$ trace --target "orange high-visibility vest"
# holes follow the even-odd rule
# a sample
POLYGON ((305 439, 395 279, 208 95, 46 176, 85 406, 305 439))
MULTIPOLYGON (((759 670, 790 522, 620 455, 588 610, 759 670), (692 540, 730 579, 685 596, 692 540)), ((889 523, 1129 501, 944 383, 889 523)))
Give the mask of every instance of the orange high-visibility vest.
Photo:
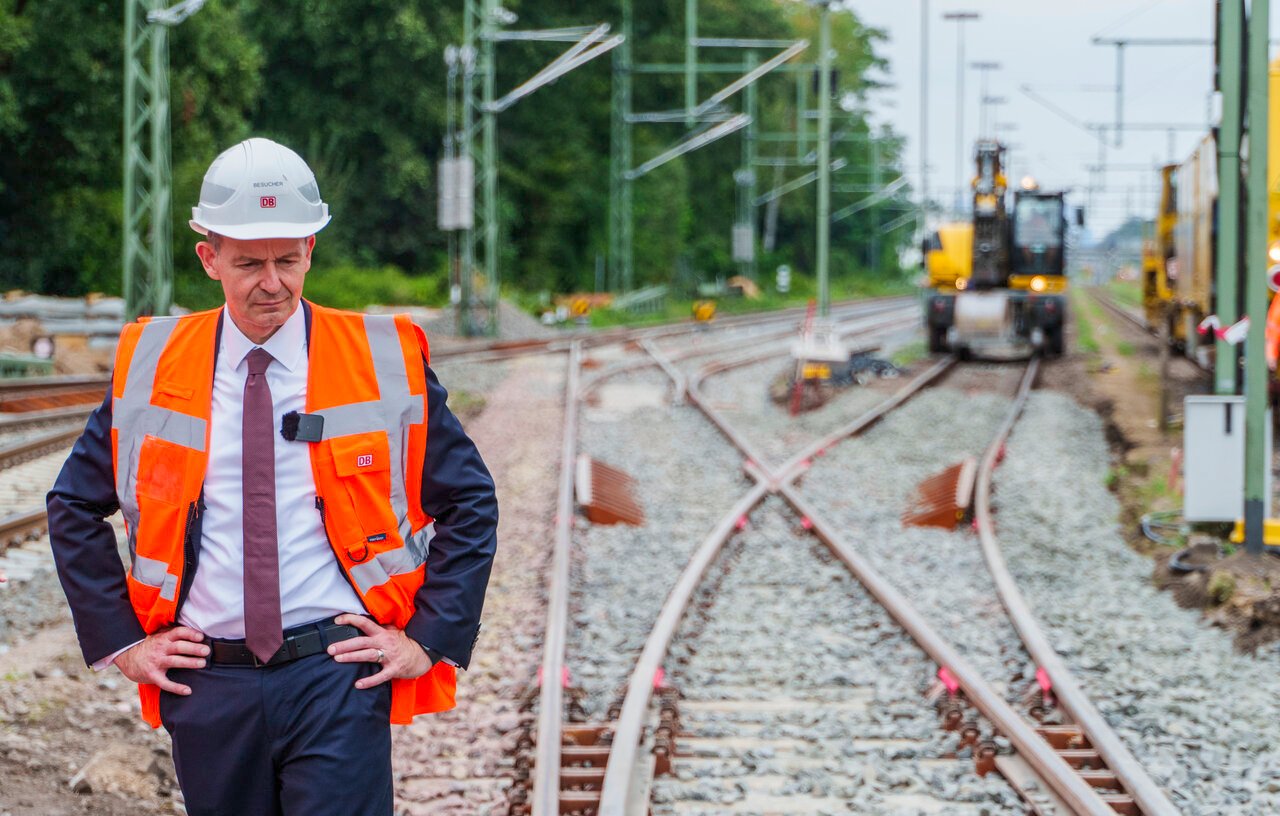
MULTIPOLYGON (((376 316, 332 310, 312 304, 306 412, 324 416, 322 441, 309 444, 319 512, 334 554, 370 614, 381 623, 404 628, 415 611, 414 596, 425 580, 425 562, 432 521, 420 504, 427 429, 426 383, 423 360, 429 357, 426 337, 407 315, 376 316)), ((116 489, 128 535, 131 562, 127 577, 130 601, 144 630, 150 634, 174 623, 189 553, 198 543, 189 540, 207 467, 218 309, 180 317, 144 319, 124 327, 117 350, 113 381, 112 450, 116 489)), ((442 661, 421 678, 392 680, 391 723, 407 724, 414 716, 453 708, 457 670, 442 661)), ((158 686, 140 685, 143 719, 154 727, 160 726, 158 686)))
POLYGON ((1264 336, 1265 358, 1270 369, 1274 371, 1277 366, 1277 360, 1280 356, 1280 291, 1273 296, 1268 312, 1264 336))

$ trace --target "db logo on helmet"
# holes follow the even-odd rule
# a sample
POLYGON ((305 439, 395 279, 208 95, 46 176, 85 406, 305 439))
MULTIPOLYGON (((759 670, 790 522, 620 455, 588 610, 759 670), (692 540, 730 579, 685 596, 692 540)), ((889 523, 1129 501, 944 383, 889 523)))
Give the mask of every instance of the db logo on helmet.
POLYGON ((260 199, 260 208, 276 208, 276 196, 262 196, 260 199))

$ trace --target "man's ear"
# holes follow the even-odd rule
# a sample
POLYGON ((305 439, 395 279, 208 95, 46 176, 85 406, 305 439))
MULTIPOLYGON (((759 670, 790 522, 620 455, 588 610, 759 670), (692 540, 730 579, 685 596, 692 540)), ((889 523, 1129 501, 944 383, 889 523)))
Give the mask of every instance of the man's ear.
POLYGON ((214 280, 220 280, 220 274, 216 269, 213 262, 217 255, 217 251, 209 241, 200 241, 195 246, 195 251, 202 263, 207 275, 214 280))
POLYGON ((316 236, 313 234, 306 239, 306 258, 310 261, 316 241, 316 236))

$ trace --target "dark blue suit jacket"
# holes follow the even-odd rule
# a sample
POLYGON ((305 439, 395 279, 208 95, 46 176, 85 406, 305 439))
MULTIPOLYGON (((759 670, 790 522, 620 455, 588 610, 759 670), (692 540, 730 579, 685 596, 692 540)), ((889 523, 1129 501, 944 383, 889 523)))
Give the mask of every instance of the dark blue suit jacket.
MULTIPOLYGON (((466 669, 479 630, 482 607, 495 551, 498 510, 493 481, 476 447, 446 404, 447 392, 424 359, 428 392, 427 445, 422 485, 422 506, 436 521, 427 559, 427 579, 416 598, 416 611, 405 630, 410 637, 466 669)), ((102 405, 93 412, 47 497, 50 539, 60 579, 67 597, 84 657, 89 665, 145 637, 128 599, 125 575, 112 526, 105 519, 120 509, 114 483, 111 453, 112 396, 110 388, 102 405)), ((201 535, 199 514, 191 535, 198 559, 201 535)), ((309 335, 311 309, 303 302, 309 335)), ((319 512, 309 507, 298 512, 319 512)))

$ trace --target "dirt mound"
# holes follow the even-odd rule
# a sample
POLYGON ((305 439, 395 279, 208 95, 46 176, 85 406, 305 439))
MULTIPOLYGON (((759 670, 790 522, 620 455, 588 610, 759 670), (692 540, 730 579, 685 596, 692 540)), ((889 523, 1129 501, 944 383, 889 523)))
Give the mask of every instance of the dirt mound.
POLYGON ((1236 647, 1242 651, 1251 652, 1266 644, 1280 640, 1280 558, 1269 554, 1254 556, 1240 551, 1224 556, 1213 541, 1200 541, 1177 553, 1164 553, 1157 557, 1153 580, 1159 588, 1168 589, 1181 607, 1204 609, 1208 621, 1233 633, 1236 647))

